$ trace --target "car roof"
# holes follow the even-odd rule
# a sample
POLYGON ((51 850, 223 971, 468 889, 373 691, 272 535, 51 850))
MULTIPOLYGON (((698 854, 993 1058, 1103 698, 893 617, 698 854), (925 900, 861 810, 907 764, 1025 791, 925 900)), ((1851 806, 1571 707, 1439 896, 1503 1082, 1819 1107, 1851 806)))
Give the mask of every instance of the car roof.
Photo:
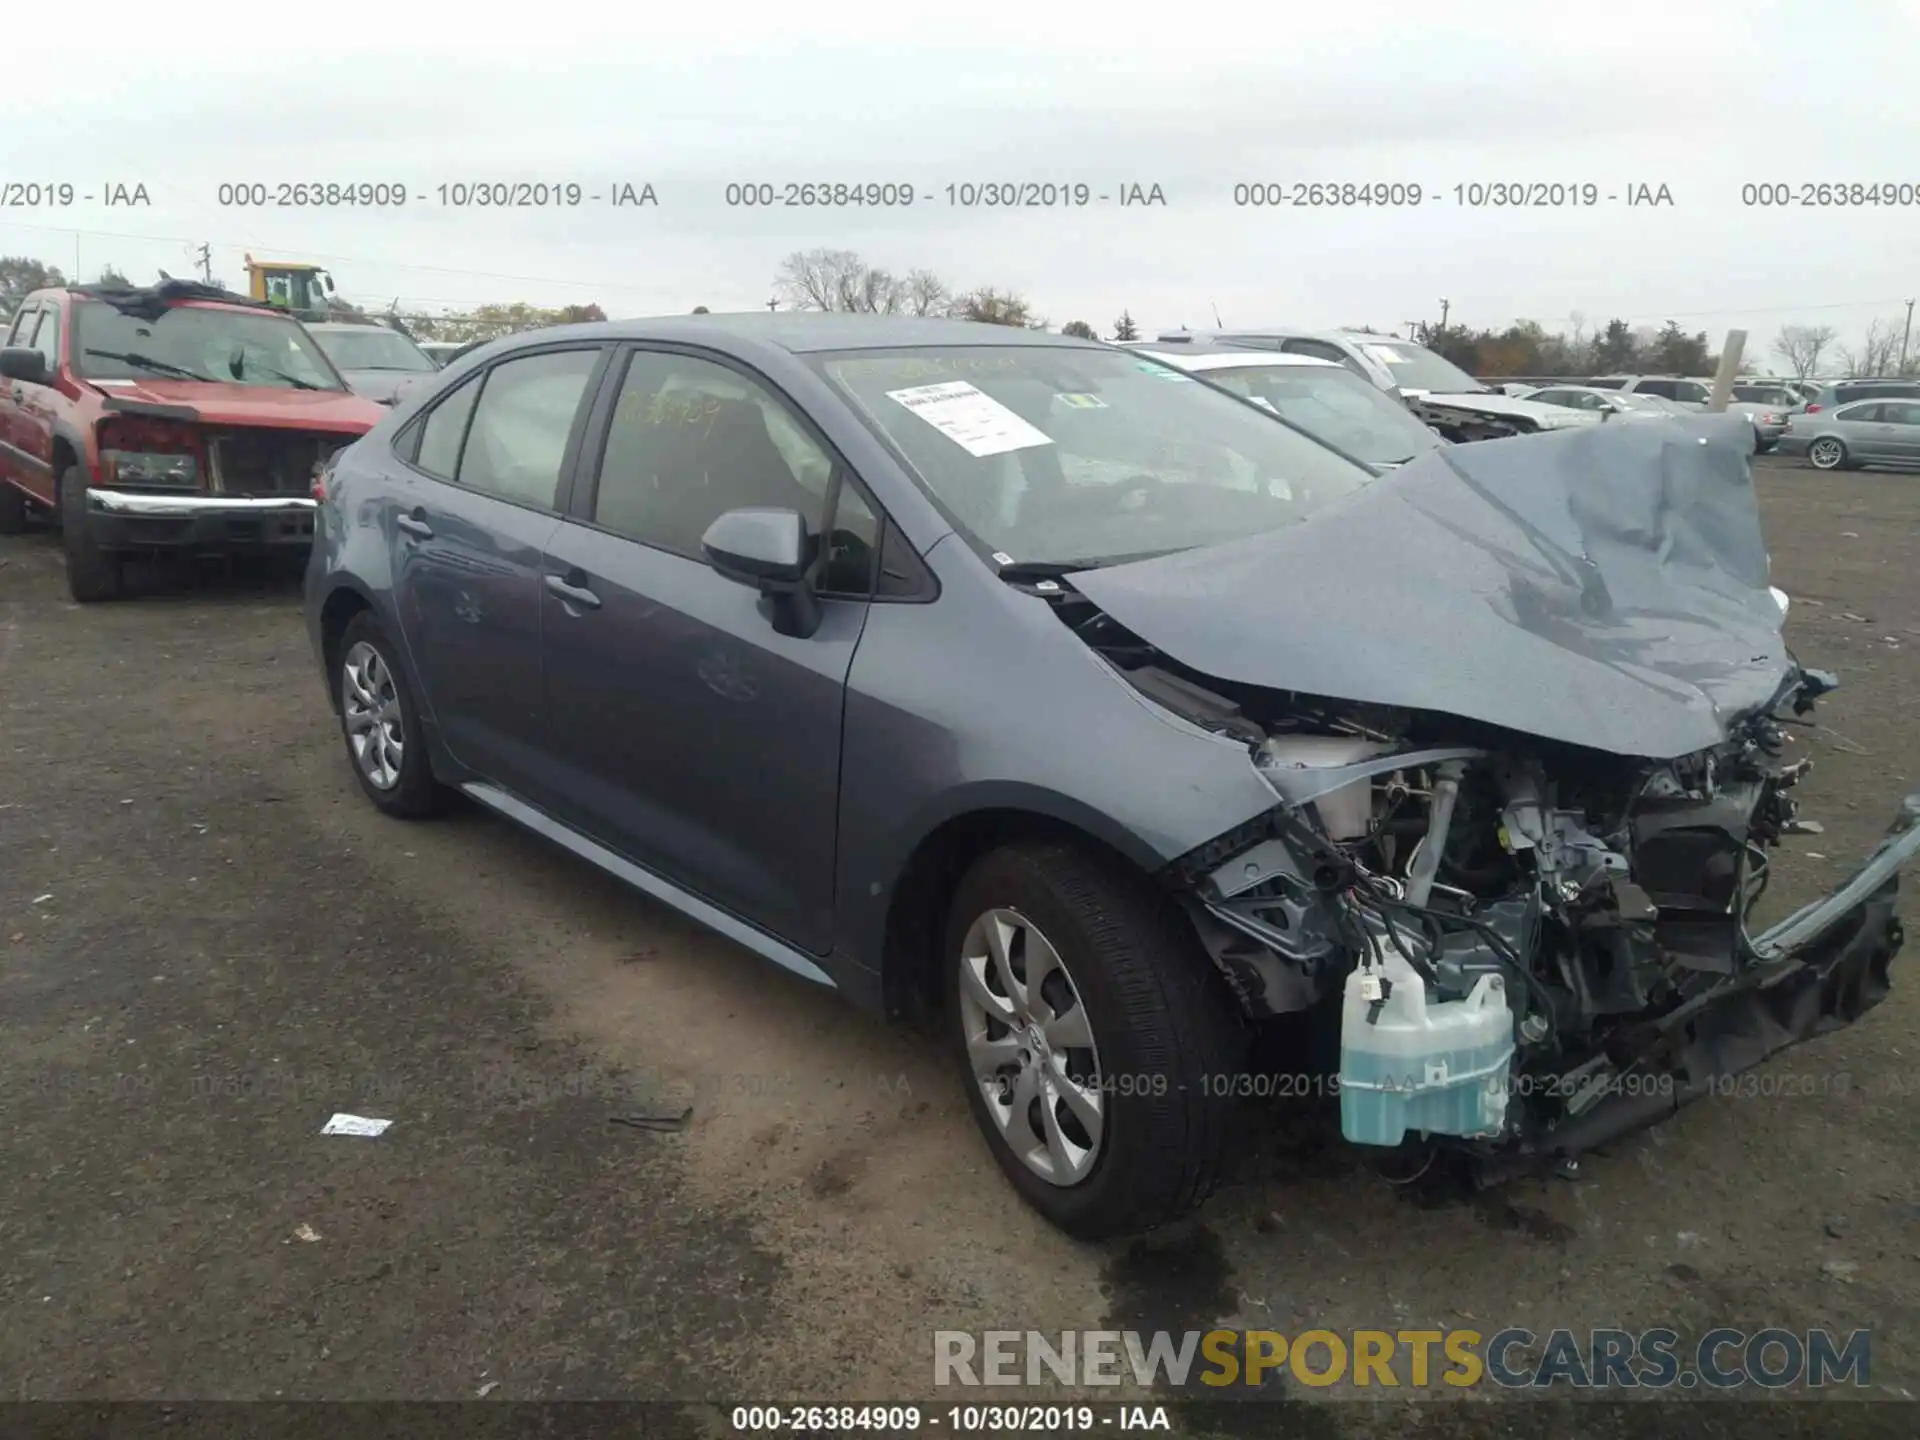
POLYGON ((1243 368, 1253 366, 1311 368, 1345 370, 1344 366, 1324 358, 1280 352, 1197 347, 1193 350, 1156 350, 1146 346, 1141 352, 1185 368, 1202 369, 1243 368))
POLYGON ((655 339, 695 343, 721 336, 799 354, 832 351, 953 346, 1000 346, 1102 350, 1111 348, 1099 342, 1020 327, 941 318, 817 312, 745 312, 630 319, 560 326, 524 333, 514 338, 547 340, 566 338, 632 340, 655 339))

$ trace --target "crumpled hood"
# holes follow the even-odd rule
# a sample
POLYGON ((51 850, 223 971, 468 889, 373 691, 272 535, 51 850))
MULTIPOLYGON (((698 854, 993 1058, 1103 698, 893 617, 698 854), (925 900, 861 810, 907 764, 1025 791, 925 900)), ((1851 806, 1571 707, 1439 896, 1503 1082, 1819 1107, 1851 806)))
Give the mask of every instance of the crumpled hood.
POLYGON ((1733 719, 1771 701, 1794 665, 1786 650, 1749 468, 1751 424, 1742 417, 1703 416, 1639 425, 1611 425, 1449 447, 1421 457, 1299 525, 1217 546, 1072 575, 1071 584, 1118 622, 1194 671, 1228 681, 1471 718, 1542 737, 1638 758, 1671 759, 1723 742, 1733 719))
POLYGON ((1600 422, 1599 414, 1501 394, 1461 394, 1419 391, 1405 391, 1410 398, 1431 406, 1472 412, 1508 418, 1529 420, 1544 427, 1569 428, 1600 422))
POLYGON ((362 434, 383 418, 386 409, 361 396, 334 391, 311 391, 234 383, 155 378, 136 381, 104 379, 87 382, 108 397, 127 402, 192 410, 201 423, 362 434))

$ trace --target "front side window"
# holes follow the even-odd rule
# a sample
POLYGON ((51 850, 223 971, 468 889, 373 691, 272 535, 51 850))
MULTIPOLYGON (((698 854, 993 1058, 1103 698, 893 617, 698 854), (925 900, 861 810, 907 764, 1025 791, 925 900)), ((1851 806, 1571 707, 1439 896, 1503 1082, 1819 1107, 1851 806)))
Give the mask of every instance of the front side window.
POLYGON ((34 331, 41 311, 36 307, 28 307, 14 317, 7 342, 8 347, 31 347, 34 342, 34 331))
MULTIPOLYGON (((817 533, 823 527, 836 467, 832 458, 765 384, 732 368, 696 356, 641 351, 634 354, 622 382, 601 463, 592 516, 595 523, 634 540, 690 558, 701 559, 703 534, 719 515, 736 508, 771 507, 798 511, 817 533)), ((831 593, 868 593, 878 536, 877 518, 855 489, 839 485, 820 587, 831 593)))
POLYGON ((1035 345, 925 348, 818 356, 813 362, 867 425, 899 453, 920 485, 971 540, 1001 563, 1026 562, 1072 568, 1193 548, 1299 523, 1373 482, 1374 473, 1324 444, 1163 363, 1124 353, 1035 345))
POLYGON ((302 326, 292 319, 267 312, 188 303, 177 304, 152 318, 96 300, 79 301, 75 314, 74 369, 87 379, 190 380, 284 389, 343 391, 344 384, 302 326))
POLYGON ((1882 417, 1883 406, 1876 402, 1854 404, 1836 411, 1834 419, 1850 422, 1878 422, 1882 417))
POLYGON ((1435 432, 1415 418, 1406 407, 1346 370, 1296 364, 1220 367, 1198 371, 1207 380, 1267 408, 1291 424, 1348 455, 1372 465, 1404 463, 1444 444, 1435 432))
POLYGON ((461 485, 514 502, 550 509, 555 506, 563 461, 587 383, 599 360, 598 348, 543 353, 498 363, 485 377, 460 457, 457 478, 461 485))

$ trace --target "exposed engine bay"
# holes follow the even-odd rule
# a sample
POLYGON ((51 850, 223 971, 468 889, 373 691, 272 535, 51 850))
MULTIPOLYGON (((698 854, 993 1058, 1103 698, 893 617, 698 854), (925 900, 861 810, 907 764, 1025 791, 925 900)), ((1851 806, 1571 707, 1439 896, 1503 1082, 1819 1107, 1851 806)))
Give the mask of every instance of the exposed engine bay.
MULTIPOLYGON (((1771 853, 1796 810, 1792 790, 1812 764, 1794 756, 1794 728, 1835 680, 1797 668, 1774 705, 1741 721, 1725 744, 1671 761, 1637 761, 1440 717, 1260 692, 1192 676, 1096 612, 1082 619, 1088 638, 1144 695, 1201 727, 1244 741, 1281 807, 1179 860, 1164 875, 1245 1011, 1255 1018, 1311 1010, 1356 982, 1375 1012, 1413 975, 1432 1015, 1488 992, 1505 1000, 1490 1036, 1511 1035, 1511 1060, 1467 1076, 1479 1089, 1457 1132, 1419 1127, 1493 1159, 1572 1155, 1652 1121, 1793 1041, 1857 1018, 1887 993, 1887 966, 1901 945, 1890 876, 1872 888, 1870 909, 1822 932, 1833 963, 1811 965, 1748 931, 1749 916, 1767 887, 1771 853)), ((1457 1048, 1443 1043, 1401 1054, 1405 1097, 1461 1085, 1457 1048)), ((1090 605, 1063 595, 1062 619, 1090 605)))
POLYGON ((1149 701, 1207 732, 1241 743, 1278 804, 1168 864, 1162 877, 1248 1016, 1338 1010, 1342 1131, 1357 1144, 1451 1148, 1471 1155, 1483 1173, 1574 1155, 1655 1121, 1788 1046, 1850 1023, 1883 999, 1903 934, 1893 906, 1898 870, 1920 851, 1920 797, 1910 797, 1878 848, 1844 886, 1756 936, 1748 927, 1809 764, 1793 735, 1836 679, 1801 666, 1785 648, 1738 427, 1651 426, 1461 447, 1416 461, 1308 525, 1226 547, 1078 571, 1037 587, 1063 623, 1149 701))

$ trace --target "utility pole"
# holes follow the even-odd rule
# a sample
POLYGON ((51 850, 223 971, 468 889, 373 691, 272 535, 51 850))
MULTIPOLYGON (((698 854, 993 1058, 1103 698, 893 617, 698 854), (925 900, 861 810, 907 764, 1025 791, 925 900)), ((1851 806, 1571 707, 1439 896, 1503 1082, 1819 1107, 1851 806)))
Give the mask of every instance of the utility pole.
POLYGON ((1446 330, 1450 306, 1450 302, 1445 298, 1440 299, 1441 313, 1439 328, 1442 333, 1446 330))
POLYGON ((210 244, 204 243, 198 249, 196 259, 201 268, 204 282, 209 285, 213 284, 213 279, 211 271, 210 244))
POLYGON ((770 312, 776 310, 779 302, 776 298, 771 298, 766 303, 770 312))
POLYGON ((1906 317, 1900 354, 1899 373, 1905 374, 1908 355, 1908 347, 1911 334, 1913 313, 1915 301, 1912 297, 1906 301, 1906 317))
POLYGON ((1418 336, 1417 334, 1419 322, 1411 320, 1403 323, 1407 326, 1408 335, 1407 337, 1410 342, 1417 342, 1418 336))

